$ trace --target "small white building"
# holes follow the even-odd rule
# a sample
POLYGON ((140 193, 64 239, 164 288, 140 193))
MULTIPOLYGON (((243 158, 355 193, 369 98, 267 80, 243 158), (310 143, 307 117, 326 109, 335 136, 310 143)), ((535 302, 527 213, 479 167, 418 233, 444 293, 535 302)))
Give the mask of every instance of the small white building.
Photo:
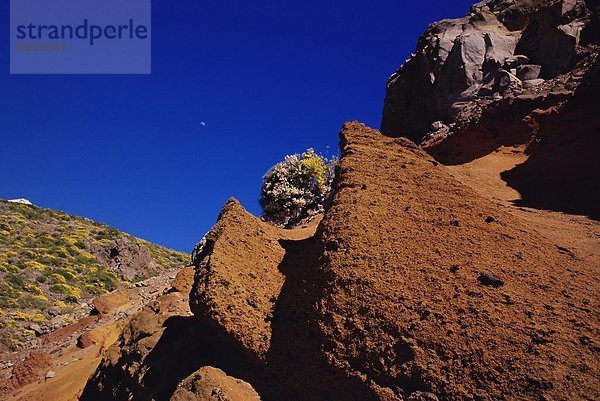
POLYGON ((22 198, 18 198, 20 199, 14 199, 8 200, 8 202, 15 203, 23 204, 28 205, 33 205, 28 199, 22 198))

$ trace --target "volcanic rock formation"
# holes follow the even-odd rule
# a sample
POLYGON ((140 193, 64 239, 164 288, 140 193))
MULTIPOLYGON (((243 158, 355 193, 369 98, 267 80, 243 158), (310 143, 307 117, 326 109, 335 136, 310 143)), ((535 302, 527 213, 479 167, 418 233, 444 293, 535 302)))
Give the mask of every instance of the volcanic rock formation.
POLYGON ((207 242, 208 248, 198 267, 191 299, 192 309, 204 324, 209 320, 241 348, 277 370, 264 372, 273 383, 262 395, 269 399, 401 399, 418 391, 435 394, 439 399, 557 398, 568 393, 579 399, 594 398, 595 349, 581 343, 580 338, 593 338, 598 325, 591 315, 597 300, 598 277, 593 267, 574 259, 501 208, 450 177, 439 164, 407 140, 386 138, 358 123, 348 123, 341 132, 342 154, 332 205, 313 238, 290 243, 285 234, 248 215, 237 203, 230 201, 207 242), (246 314, 260 321, 253 330, 243 319, 246 314), (480 280, 480 276, 492 277, 496 286, 480 280))
POLYGON ((390 139, 355 123, 346 125, 342 132, 342 155, 333 203, 320 226, 318 236, 325 248, 320 268, 326 279, 318 308, 320 333, 329 363, 374 389, 381 399, 390 399, 393 391, 398 398, 418 390, 430 392, 445 400, 480 399, 564 399, 568 393, 574 399, 592 399, 598 396, 592 372, 598 369, 596 349, 582 346, 581 337, 593 338, 598 327, 591 305, 598 300, 598 273, 595 266, 564 253, 553 243, 495 204, 483 198, 449 176, 443 168, 405 139, 390 139), (483 274, 497 276, 502 282, 491 286, 477 279, 483 274))
POLYGON ((332 202, 323 219, 293 230, 275 228, 246 212, 236 200, 229 201, 195 257, 195 275, 188 302, 195 316, 188 316, 186 294, 174 290, 134 316, 118 343, 113 346, 84 392, 83 400, 131 398, 143 400, 202 399, 208 385, 220 391, 249 391, 252 395, 230 399, 256 399, 247 381, 264 400, 387 400, 598 399, 598 323, 597 314, 600 284, 596 265, 532 228, 526 221, 454 179, 445 168, 407 139, 386 137, 353 121, 341 130, 342 157, 339 163, 332 202))
POLYGON ((418 142, 441 163, 453 165, 464 164, 488 155, 502 147, 517 147, 527 157, 523 163, 502 173, 502 179, 521 195, 514 202, 519 205, 585 215, 598 219, 600 215, 600 118, 597 111, 600 107, 599 73, 600 57, 599 3, 595 1, 569 0, 551 0, 507 1, 491 0, 475 4, 467 17, 433 23, 420 38, 417 51, 389 80, 383 114, 382 132, 391 136, 406 136, 418 142))
POLYGON ((544 103, 551 105, 570 98, 580 83, 583 76, 597 55, 600 41, 598 1, 592 0, 486 0, 474 5, 469 15, 462 18, 445 20, 431 24, 419 39, 417 49, 400 69, 388 79, 381 132, 391 136, 405 136, 419 143, 424 138, 438 138, 462 131, 461 125, 478 120, 487 108, 504 108, 507 103, 528 101, 530 111, 544 103))

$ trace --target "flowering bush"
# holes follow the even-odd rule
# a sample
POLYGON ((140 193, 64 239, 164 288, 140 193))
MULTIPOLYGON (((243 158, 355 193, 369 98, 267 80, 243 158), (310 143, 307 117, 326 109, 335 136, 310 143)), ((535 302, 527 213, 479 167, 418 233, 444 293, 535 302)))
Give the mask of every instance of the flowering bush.
POLYGON ((323 209, 323 205, 330 193, 334 174, 335 158, 330 159, 318 154, 312 148, 301 154, 289 155, 281 162, 271 168, 263 178, 262 194, 260 202, 263 209, 263 217, 267 220, 276 224, 290 226, 314 213, 323 209))

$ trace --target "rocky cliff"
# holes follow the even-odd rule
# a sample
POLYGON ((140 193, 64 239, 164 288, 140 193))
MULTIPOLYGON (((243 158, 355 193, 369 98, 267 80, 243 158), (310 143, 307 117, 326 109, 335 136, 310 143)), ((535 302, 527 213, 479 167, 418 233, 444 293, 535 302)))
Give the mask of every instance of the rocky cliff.
MULTIPOLYGON (((441 21, 431 24, 419 39, 416 50, 399 70, 388 79, 381 132, 393 136, 404 136, 416 141, 436 139, 461 132, 465 125, 478 120, 487 109, 504 108, 513 102, 528 102, 527 109, 532 110, 541 106, 555 105, 570 98, 597 57, 600 38, 598 1, 592 0, 486 0, 472 6, 470 14, 462 18, 441 21)), ((516 119, 521 115, 517 114, 512 117, 516 119)))
POLYGON ((600 107, 599 74, 600 26, 598 2, 577 0, 541 0, 503 1, 489 0, 474 5, 469 16, 452 20, 445 20, 432 24, 419 39, 417 50, 389 80, 383 114, 382 131, 389 136, 406 136, 416 141, 439 161, 449 165, 463 165, 508 147, 525 156, 521 164, 501 172, 503 180, 520 194, 514 201, 520 205, 586 215, 596 218, 600 217, 600 118, 596 112, 600 107))

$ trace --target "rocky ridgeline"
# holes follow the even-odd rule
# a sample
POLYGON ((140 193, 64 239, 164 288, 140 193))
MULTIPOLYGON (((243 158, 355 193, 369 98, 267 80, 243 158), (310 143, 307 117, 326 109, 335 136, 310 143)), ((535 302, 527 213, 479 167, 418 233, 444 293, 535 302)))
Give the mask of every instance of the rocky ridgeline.
POLYGON ((113 345, 86 387, 81 400, 203 400, 207 399, 262 400, 483 400, 598 399, 597 377, 598 323, 596 318, 599 282, 595 266, 562 248, 527 224, 448 175, 447 170, 409 140, 389 138, 356 122, 347 123, 341 131, 342 152, 332 201, 322 220, 295 230, 278 229, 249 214, 235 199, 227 202, 216 224, 196 253, 194 278, 186 272, 179 290, 170 291, 132 317, 120 340, 113 345))
POLYGON ((472 6, 470 14, 462 18, 444 20, 431 24, 419 39, 417 49, 400 69, 389 78, 383 112, 382 133, 393 136, 405 136, 417 142, 438 142, 449 136, 469 129, 491 109, 498 108, 508 114, 513 102, 524 103, 503 118, 517 120, 538 107, 548 108, 572 97, 589 69, 596 61, 600 39, 599 1, 593 0, 486 0, 472 6))

